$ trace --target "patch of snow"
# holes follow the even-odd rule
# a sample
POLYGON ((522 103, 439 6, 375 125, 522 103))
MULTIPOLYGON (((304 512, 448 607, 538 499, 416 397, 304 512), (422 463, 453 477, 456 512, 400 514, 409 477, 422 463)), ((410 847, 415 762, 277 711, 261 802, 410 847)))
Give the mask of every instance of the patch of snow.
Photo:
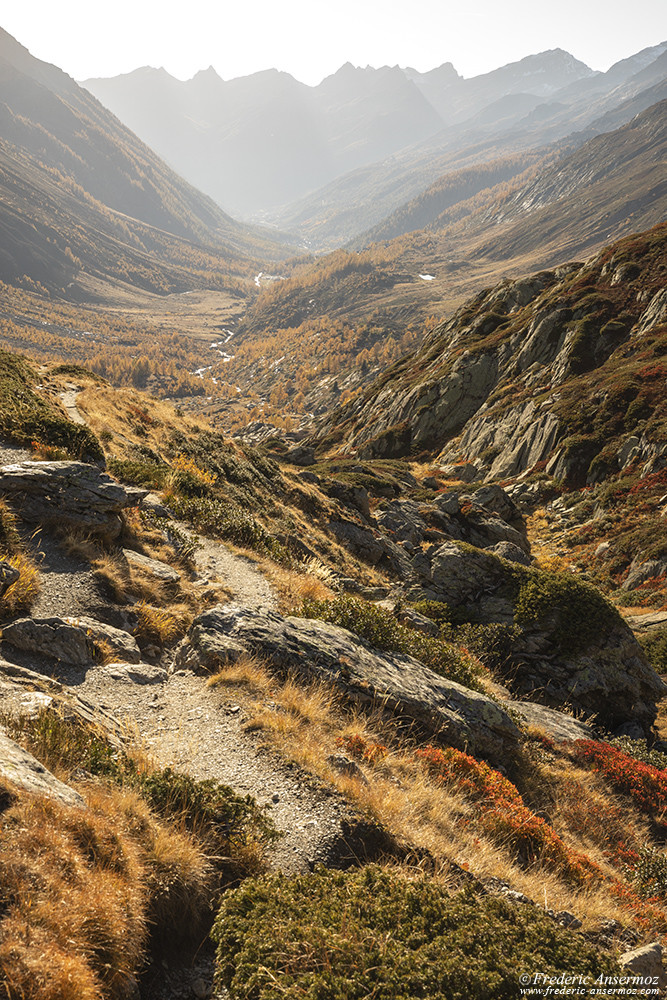
POLYGON ((419 274, 420 279, 424 280, 425 281, 430 281, 435 280, 435 276, 428 274, 419 274))

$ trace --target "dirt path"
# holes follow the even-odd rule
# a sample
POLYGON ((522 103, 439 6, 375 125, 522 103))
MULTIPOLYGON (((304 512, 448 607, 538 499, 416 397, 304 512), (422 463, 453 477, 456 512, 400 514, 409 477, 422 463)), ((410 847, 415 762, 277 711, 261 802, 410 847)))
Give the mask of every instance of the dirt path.
MULTIPOLYGON (((216 577, 231 591, 232 596, 236 602, 249 607, 268 607, 272 608, 276 606, 276 594, 268 581, 261 573, 251 559, 233 552, 221 542, 208 538, 198 536, 200 544, 194 555, 194 560, 198 573, 205 579, 216 577)), ((176 522, 177 528, 192 538, 195 533, 183 522, 176 522)))
POLYGON ((230 700, 230 694, 207 686, 204 678, 185 670, 169 675, 162 684, 136 683, 126 677, 123 668, 113 665, 83 670, 59 671, 60 679, 70 683, 82 697, 94 702, 128 723, 140 741, 159 764, 187 772, 198 779, 213 779, 228 785, 241 795, 252 795, 260 805, 268 807, 271 817, 283 836, 270 851, 269 868, 289 872, 305 872, 317 861, 326 862, 331 852, 340 850, 341 821, 350 818, 350 812, 343 799, 326 789, 296 766, 282 759, 263 745, 261 734, 248 731, 246 727, 253 711, 247 702, 230 700))
POLYGON ((68 384, 66 391, 60 392, 60 398, 70 420, 74 423, 81 425, 86 425, 86 421, 76 405, 76 401, 80 388, 72 384, 68 384))

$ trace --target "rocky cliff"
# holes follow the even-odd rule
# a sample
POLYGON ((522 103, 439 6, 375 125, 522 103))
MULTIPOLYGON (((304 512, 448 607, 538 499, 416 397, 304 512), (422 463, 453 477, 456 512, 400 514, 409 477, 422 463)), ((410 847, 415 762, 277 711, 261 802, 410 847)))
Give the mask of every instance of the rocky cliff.
POLYGON ((620 241, 584 264, 570 264, 517 281, 505 281, 468 302, 430 336, 421 349, 399 362, 366 390, 320 423, 317 446, 361 458, 437 455, 442 463, 474 462, 477 479, 501 479, 543 469, 573 486, 594 482, 640 456, 655 470, 667 445, 662 394, 667 315, 666 268, 667 226, 620 241))

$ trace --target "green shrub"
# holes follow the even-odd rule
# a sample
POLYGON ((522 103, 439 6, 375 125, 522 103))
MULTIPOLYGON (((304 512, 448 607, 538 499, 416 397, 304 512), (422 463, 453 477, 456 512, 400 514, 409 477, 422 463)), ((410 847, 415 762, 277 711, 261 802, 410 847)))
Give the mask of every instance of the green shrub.
POLYGON ((276 875, 246 882, 241 887, 225 895, 212 934, 217 946, 216 986, 228 988, 233 996, 256 1000, 290 997, 312 1000, 409 1000, 419 997, 440 1000, 513 1000, 520 995, 520 976, 534 973, 597 976, 619 974, 612 958, 576 934, 563 929, 536 907, 515 904, 491 896, 477 897, 466 891, 450 896, 444 888, 425 877, 409 879, 374 865, 347 873, 323 871, 301 876, 276 875))
POLYGON ((637 851, 637 859, 632 858, 632 863, 628 868, 628 874, 638 889, 643 898, 667 898, 667 855, 660 848, 644 845, 637 851))
POLYGON ((464 646, 472 653, 491 671, 502 670, 512 658, 520 632, 519 628, 501 623, 479 624, 465 623, 457 626, 444 624, 441 628, 441 634, 443 638, 459 646, 464 646))
POLYGON ((385 609, 363 600, 344 595, 331 600, 324 601, 306 600, 299 613, 304 617, 317 619, 346 628, 379 649, 410 655, 443 676, 475 689, 480 689, 480 683, 470 659, 464 655, 451 642, 424 634, 399 623, 393 615, 385 609))
POLYGON ((644 635, 638 635, 637 637, 647 656, 651 664, 656 671, 660 673, 667 672, 667 626, 662 628, 653 630, 644 635))
POLYGON ((633 739, 626 736, 610 738, 607 742, 614 746, 636 760, 660 769, 667 769, 667 754, 649 748, 646 741, 641 739, 633 739))
POLYGON ((255 518, 236 503, 211 497, 184 497, 175 495, 169 498, 169 503, 176 516, 188 521, 205 534, 217 537, 271 556, 277 561, 289 565, 292 561, 289 553, 255 518))
POLYGON ((583 650, 621 621, 617 611, 592 584, 581 580, 569 573, 557 573, 541 571, 528 571, 521 581, 515 611, 514 623, 525 630, 533 627, 548 628, 551 640, 564 652, 576 653, 583 650))
POLYGON ((441 625, 452 621, 452 611, 446 603, 434 600, 421 600, 411 605, 415 612, 441 625))
POLYGON ((152 490, 162 489, 169 470, 168 465, 158 465, 153 462, 143 462, 128 458, 110 458, 107 465, 109 472, 123 483, 129 483, 133 486, 144 486, 152 490))
POLYGON ((168 466, 154 463, 136 460, 110 458, 107 464, 109 472, 118 479, 123 482, 152 489, 161 489, 170 470, 168 466))

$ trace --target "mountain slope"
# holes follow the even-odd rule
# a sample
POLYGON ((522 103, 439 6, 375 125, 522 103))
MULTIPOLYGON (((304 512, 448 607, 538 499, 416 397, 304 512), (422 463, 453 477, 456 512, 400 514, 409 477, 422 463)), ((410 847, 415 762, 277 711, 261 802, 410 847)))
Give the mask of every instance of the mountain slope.
POLYGON ((569 264, 513 282, 505 281, 466 303, 452 318, 439 326, 417 352, 407 356, 355 399, 323 421, 319 436, 320 444, 364 457, 442 452, 447 460, 460 457, 476 462, 480 476, 509 477, 552 462, 552 471, 573 482, 593 476, 601 461, 612 468, 625 438, 632 434, 667 443, 664 385, 667 342, 667 297, 664 284, 667 265, 667 223, 609 246, 586 264, 569 264))
POLYGON ((506 275, 519 275, 541 267, 552 267, 568 257, 584 257, 611 239, 658 224, 667 217, 667 192, 664 182, 667 160, 667 103, 663 102, 641 113, 626 126, 590 140, 569 156, 559 157, 555 153, 531 163, 528 156, 509 158, 451 173, 366 238, 377 240, 368 247, 361 240, 349 254, 341 250, 294 269, 291 277, 264 290, 245 317, 244 328, 255 334, 263 330, 296 327, 307 318, 313 321, 324 316, 398 328, 447 313, 470 294, 506 275), (428 226, 387 240, 392 231, 422 225, 438 211, 428 226))
POLYGON ((128 272, 151 271, 148 287, 173 286, 172 277, 161 276, 161 254, 182 268, 191 267, 196 245, 209 247, 200 254, 207 259, 205 268, 229 272, 233 260, 238 271, 240 253, 275 255, 278 250, 263 234, 245 228, 227 216, 210 200, 181 179, 125 127, 62 71, 33 58, 30 53, 7 33, 0 31, 0 133, 2 137, 0 180, 2 219, 7 237, 3 245, 1 278, 14 281, 24 273, 46 282, 71 280, 83 264, 104 275, 106 247, 110 254, 109 271, 119 277, 120 258, 129 257, 128 272))

